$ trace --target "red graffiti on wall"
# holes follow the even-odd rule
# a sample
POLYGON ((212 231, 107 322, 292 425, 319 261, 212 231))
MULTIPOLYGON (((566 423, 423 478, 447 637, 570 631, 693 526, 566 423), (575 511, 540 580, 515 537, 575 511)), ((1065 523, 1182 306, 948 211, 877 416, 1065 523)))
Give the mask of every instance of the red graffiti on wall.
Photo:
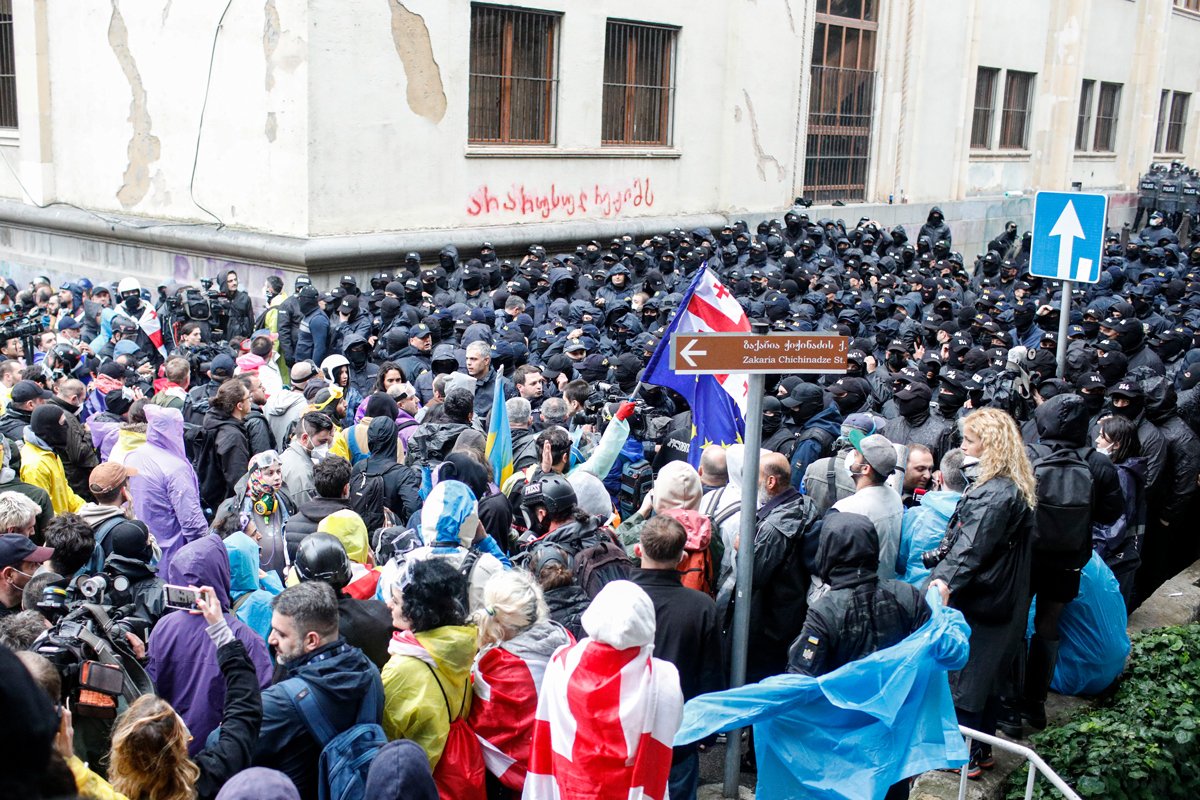
POLYGON ((561 188, 555 183, 551 183, 549 189, 538 190, 516 182, 501 194, 486 184, 479 186, 468 198, 466 210, 471 217, 501 214, 545 220, 554 217, 596 216, 609 217, 617 216, 630 208, 653 207, 655 200, 650 178, 634 178, 630 183, 614 186, 597 183, 574 190, 561 188))

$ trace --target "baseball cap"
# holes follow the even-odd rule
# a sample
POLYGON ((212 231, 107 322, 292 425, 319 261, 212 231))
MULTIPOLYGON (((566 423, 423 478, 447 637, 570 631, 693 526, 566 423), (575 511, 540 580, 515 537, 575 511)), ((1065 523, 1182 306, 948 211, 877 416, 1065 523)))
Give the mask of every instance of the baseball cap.
POLYGON ((564 352, 586 352, 587 348, 581 341, 576 340, 567 344, 564 348, 564 352))
POLYGON ((234 359, 229 355, 224 353, 214 357, 210 364, 209 371, 213 373, 219 373, 228 375, 232 375, 236 366, 234 359))
POLYGON ((92 470, 89 477, 89 488, 93 493, 102 495, 111 493, 119 487, 130 477, 139 474, 137 469, 130 467, 118 462, 110 461, 99 465, 92 470))
POLYGON ((429 327, 423 323, 420 323, 411 327, 408 334, 410 339, 417 338, 424 338, 431 335, 431 331, 429 327))
POLYGON ((11 402, 18 403, 23 403, 38 399, 50 399, 53 395, 35 382, 30 380, 21 380, 14 385, 11 392, 11 402))
POLYGON ((896 470, 896 455, 895 448, 889 440, 880 434, 866 434, 857 430, 853 430, 848 433, 847 438, 868 464, 878 474, 885 477, 889 476, 896 470))
POLYGON ((1137 382, 1130 380, 1122 380, 1107 392, 1111 396, 1120 396, 1130 398, 1139 398, 1144 396, 1144 392, 1141 387, 1137 382))
POLYGON ((72 317, 68 316, 61 319, 56 327, 60 331, 71 329, 77 329, 80 327, 78 321, 72 317))
POLYGON ((54 550, 48 547, 38 546, 29 538, 20 534, 2 534, 0 538, 0 569, 11 567, 19 568, 24 562, 42 563, 48 560, 53 556, 54 550))
POLYGON ((262 337, 268 338, 274 341, 278 339, 278 335, 265 328, 254 331, 250 338, 254 339, 262 337))
POLYGON ((1089 372, 1079 376, 1076 382, 1078 389, 1083 390, 1095 388, 1103 390, 1106 388, 1105 383, 1101 375, 1096 372, 1089 372))
POLYGON ((394 398, 397 402, 417 396, 416 391, 412 384, 407 382, 402 383, 398 384, 397 383, 394 398))
POLYGON ((879 418, 867 413, 852 413, 843 420, 841 427, 844 434, 849 435, 850 430, 859 431, 866 435, 869 435, 876 432, 882 427, 883 421, 879 418))
POLYGON ((316 367, 310 362, 304 360, 293 365, 290 369, 290 379, 292 384, 302 384, 306 382, 316 374, 316 367))

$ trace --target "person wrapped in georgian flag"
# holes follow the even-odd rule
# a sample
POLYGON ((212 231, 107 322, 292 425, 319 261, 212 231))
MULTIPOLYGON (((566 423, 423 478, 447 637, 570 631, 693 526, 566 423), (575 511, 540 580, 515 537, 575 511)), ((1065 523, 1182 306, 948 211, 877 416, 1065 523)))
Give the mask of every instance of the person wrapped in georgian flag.
POLYGON ((651 600, 641 588, 628 581, 612 581, 603 588, 581 618, 588 638, 557 651, 546 668, 534 726, 533 751, 523 795, 524 800, 662 800, 666 797, 674 736, 681 720, 684 703, 677 670, 671 663, 652 657, 656 615, 651 600))
POLYGON ((528 571, 511 570, 498 573, 489 578, 483 589, 483 607, 475 613, 474 620, 479 630, 480 653, 474 667, 473 695, 469 722, 479 740, 487 770, 516 797, 522 792, 529 763, 539 692, 548 662, 555 651, 576 641, 566 629, 549 618, 549 611, 540 587, 528 571))

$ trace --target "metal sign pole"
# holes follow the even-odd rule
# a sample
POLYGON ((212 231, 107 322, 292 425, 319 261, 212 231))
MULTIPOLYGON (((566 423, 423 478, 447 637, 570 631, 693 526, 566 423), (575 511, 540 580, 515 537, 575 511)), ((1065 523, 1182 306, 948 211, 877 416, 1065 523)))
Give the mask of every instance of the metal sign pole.
MULTIPOLYGON (((734 606, 731 675, 731 688, 743 686, 746 680, 751 588, 753 572, 759 466, 762 437, 764 378, 762 374, 751 373, 748 377, 749 392, 746 425, 745 456, 742 477, 742 492, 736 568, 737 573, 734 606)), ((741 756, 741 729, 728 731, 724 781, 724 796, 731 799, 738 796, 741 756)))
POLYGON ((1070 320, 1071 297, 1073 282, 1065 279, 1062 283, 1062 292, 1060 318, 1058 329, 1057 356, 1057 375, 1060 379, 1065 377, 1066 363, 1066 356, 1068 341, 1068 331, 1070 320))

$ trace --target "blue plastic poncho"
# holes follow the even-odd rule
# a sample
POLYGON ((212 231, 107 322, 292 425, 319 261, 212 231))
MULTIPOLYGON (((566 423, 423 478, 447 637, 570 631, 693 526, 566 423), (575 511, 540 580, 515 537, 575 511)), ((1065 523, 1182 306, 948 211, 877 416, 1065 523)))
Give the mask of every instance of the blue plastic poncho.
POLYGON ((921 585, 928 577, 931 570, 923 565, 922 554, 937 547, 946 533, 950 520, 962 493, 947 491, 928 492, 920 497, 918 506, 906 509, 903 518, 897 568, 901 580, 913 585, 921 585))
POLYGON ((799 675, 782 675, 736 689, 699 696, 685 705, 684 720, 673 744, 678 746, 697 741, 711 734, 754 724, 758 774, 757 797, 761 800, 777 798, 879 798, 898 780, 932 769, 963 765, 968 757, 967 747, 959 732, 946 672, 964 667, 969 654, 969 627, 959 611, 943 607, 935 590, 926 595, 934 614, 928 623, 899 643, 818 678, 799 675))
MULTIPOLYGON (((1130 651, 1130 642, 1127 632, 1128 617, 1118 582, 1111 570, 1094 551, 1082 571, 1079 594, 1062 612, 1059 627, 1060 642, 1057 665, 1051 684, 1053 691, 1066 695, 1097 695, 1120 676, 1130 651)), ((1036 601, 1030 608, 1028 635, 1032 636, 1036 601)))

